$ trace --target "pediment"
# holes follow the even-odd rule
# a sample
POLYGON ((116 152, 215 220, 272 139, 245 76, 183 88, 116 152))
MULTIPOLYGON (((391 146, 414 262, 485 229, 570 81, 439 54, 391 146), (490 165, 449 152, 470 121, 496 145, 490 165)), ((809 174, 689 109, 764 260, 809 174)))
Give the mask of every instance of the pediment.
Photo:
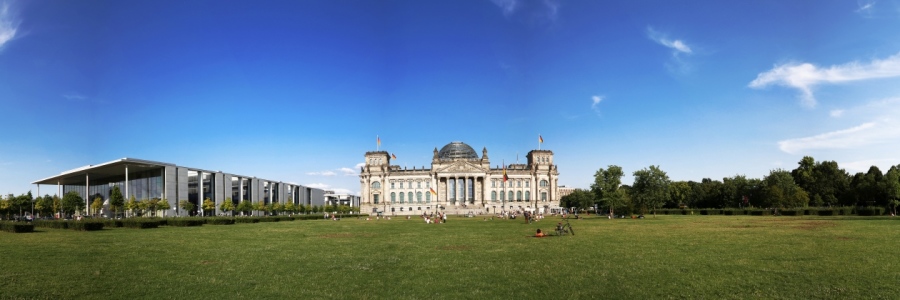
POLYGON ((483 173, 486 171, 481 168, 482 165, 464 161, 457 161, 451 163, 442 165, 435 168, 436 173, 483 173))

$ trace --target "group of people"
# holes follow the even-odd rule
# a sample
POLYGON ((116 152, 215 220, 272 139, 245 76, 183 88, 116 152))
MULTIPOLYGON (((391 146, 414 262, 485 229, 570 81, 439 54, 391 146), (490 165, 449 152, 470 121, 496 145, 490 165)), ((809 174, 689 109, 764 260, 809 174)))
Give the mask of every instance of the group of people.
POLYGON ((447 222, 447 218, 446 213, 439 212, 435 214, 434 212, 433 212, 429 214, 424 212, 421 216, 427 225, 428 224, 433 224, 438 222, 442 223, 446 223, 447 222))

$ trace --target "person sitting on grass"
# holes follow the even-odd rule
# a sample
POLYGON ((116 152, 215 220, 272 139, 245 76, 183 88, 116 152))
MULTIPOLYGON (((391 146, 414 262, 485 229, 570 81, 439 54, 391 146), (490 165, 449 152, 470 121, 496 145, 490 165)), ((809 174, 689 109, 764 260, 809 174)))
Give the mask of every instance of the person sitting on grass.
POLYGON ((543 232, 538 228, 534 237, 543 237, 545 236, 543 232))

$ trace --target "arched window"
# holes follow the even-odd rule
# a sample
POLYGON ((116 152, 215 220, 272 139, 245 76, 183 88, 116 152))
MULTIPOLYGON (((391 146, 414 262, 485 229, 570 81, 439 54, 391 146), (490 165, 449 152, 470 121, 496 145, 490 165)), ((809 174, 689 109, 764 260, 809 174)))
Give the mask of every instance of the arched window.
POLYGON ((413 203, 414 197, 413 199, 413 194, 412 192, 408 192, 408 199, 409 203, 413 203))
POLYGON ((517 191, 516 193, 516 197, 517 201, 522 201, 522 193, 521 191, 517 191))
POLYGON ((501 201, 505 200, 505 195, 502 191, 500 194, 500 199, 501 201))
POLYGON ((380 189, 381 187, 381 185, 379 181, 375 181, 374 183, 373 181, 371 185, 372 189, 380 189))
POLYGON ((525 191, 525 199, 526 201, 530 201, 530 191, 525 191))
POLYGON ((399 203, 404 203, 405 201, 405 193, 401 192, 400 194, 399 192, 399 203))
POLYGON ((497 193, 496 191, 492 191, 491 194, 491 200, 494 202, 498 201, 497 200, 497 193))
POLYGON ((417 192, 416 195, 416 202, 418 203, 422 203, 422 192, 417 192))
POLYGON ((393 192, 391 194, 391 202, 392 204, 396 202, 396 194, 397 193, 393 192))
POLYGON ((430 203, 431 201, 431 193, 429 192, 427 192, 425 198, 426 196, 426 203, 430 203))
POLYGON ((381 195, 377 194, 374 194, 373 196, 374 204, 379 204, 379 199, 380 201, 379 196, 381 195))
POLYGON ((513 191, 509 191, 508 194, 508 198, 511 202, 514 198, 514 194, 513 191))
POLYGON ((547 187, 548 185, 548 181, 546 180, 541 180, 540 183, 540 187, 547 187))
POLYGON ((547 200, 547 192, 542 192, 541 194, 541 198, 542 202, 546 202, 547 200))

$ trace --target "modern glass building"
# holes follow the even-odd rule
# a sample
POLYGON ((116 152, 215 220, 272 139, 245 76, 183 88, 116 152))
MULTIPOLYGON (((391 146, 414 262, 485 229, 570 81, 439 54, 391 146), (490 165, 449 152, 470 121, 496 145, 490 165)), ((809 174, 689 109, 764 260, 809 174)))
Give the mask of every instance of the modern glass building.
POLYGON ((58 175, 35 181, 40 194, 40 185, 51 185, 56 187, 59 196, 74 191, 85 199, 86 207, 90 208, 90 202, 99 197, 104 201, 103 214, 109 215, 109 196, 114 186, 118 186, 127 201, 133 196, 136 200, 163 199, 169 203, 170 211, 165 214, 183 216, 202 214, 202 203, 204 199, 210 199, 216 203, 215 215, 222 213, 218 207, 225 201, 232 201, 235 205, 244 200, 254 203, 289 203, 321 206, 325 204, 324 190, 279 181, 174 165, 176 164, 129 158, 124 158, 96 165, 90 165, 63 172, 58 175), (185 211, 176 204, 182 200, 190 201, 196 208, 192 211, 185 211))

